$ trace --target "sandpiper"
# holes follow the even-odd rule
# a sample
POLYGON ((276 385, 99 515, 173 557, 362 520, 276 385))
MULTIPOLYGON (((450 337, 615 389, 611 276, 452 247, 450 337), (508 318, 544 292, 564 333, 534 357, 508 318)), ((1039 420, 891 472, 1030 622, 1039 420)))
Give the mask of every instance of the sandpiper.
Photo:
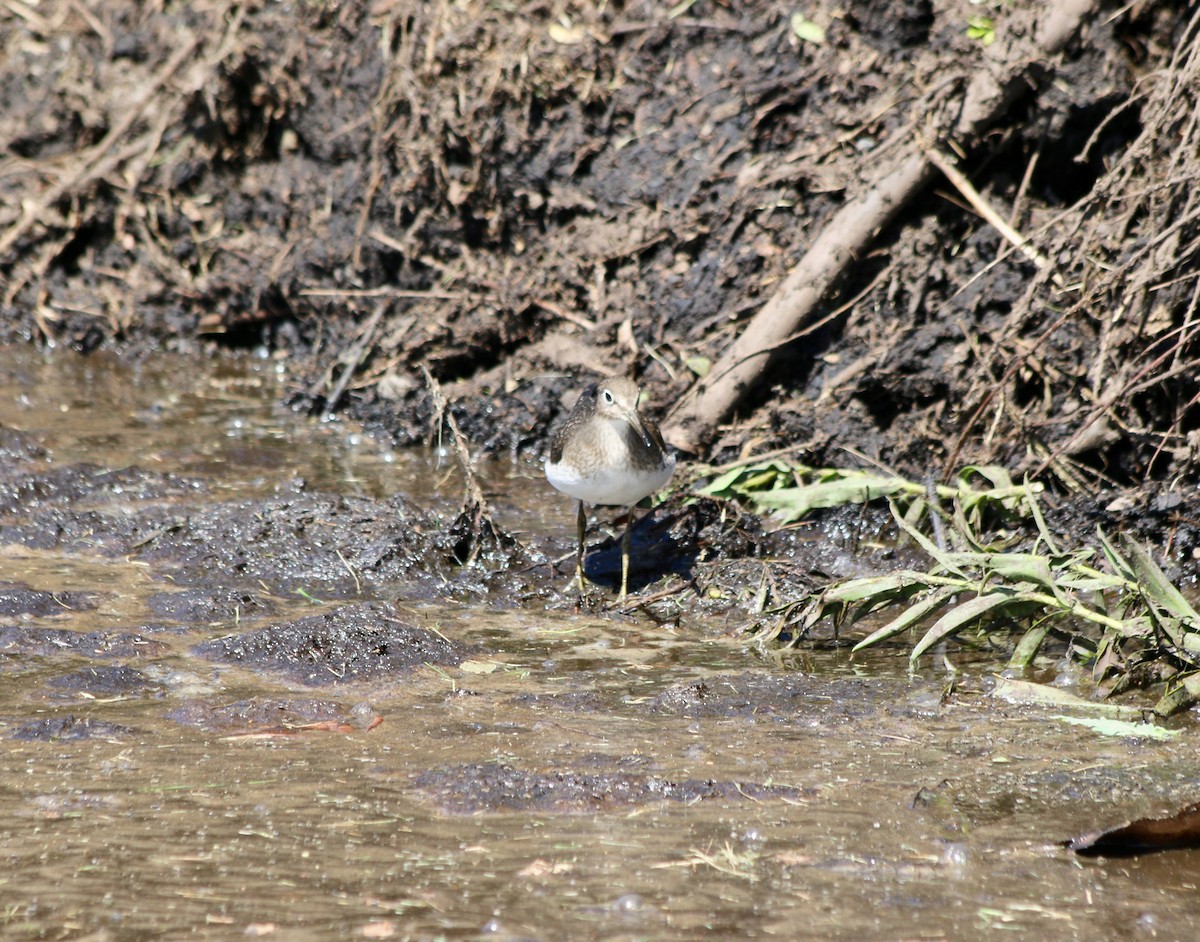
POLYGON ((576 574, 581 594, 585 592, 583 572, 586 522, 584 503, 629 507, 629 519, 622 541, 622 573, 619 600, 626 598, 634 505, 666 484, 675 470, 675 456, 667 452, 657 426, 638 412, 639 387, 631 379, 611 377, 586 386, 565 422, 554 434, 545 470, 548 481, 558 490, 578 500, 578 541, 576 574))

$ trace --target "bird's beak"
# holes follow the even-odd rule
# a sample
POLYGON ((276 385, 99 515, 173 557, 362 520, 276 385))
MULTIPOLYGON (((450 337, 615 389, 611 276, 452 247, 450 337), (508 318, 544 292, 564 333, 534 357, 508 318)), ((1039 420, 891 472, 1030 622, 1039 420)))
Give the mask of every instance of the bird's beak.
POLYGON ((635 431, 647 447, 651 449, 655 447, 635 407, 626 411, 623 417, 635 431))

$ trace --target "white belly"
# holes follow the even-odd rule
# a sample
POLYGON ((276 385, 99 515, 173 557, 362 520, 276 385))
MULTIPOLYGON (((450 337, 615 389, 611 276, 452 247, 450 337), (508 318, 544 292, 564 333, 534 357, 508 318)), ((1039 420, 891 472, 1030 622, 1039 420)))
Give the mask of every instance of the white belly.
POLYGON ((561 463, 547 462, 545 466, 546 477, 553 487, 569 496, 592 504, 626 506, 632 506, 663 487, 672 476, 675 466, 675 457, 669 454, 663 467, 651 470, 638 470, 628 469, 617 471, 602 469, 583 475, 561 463))

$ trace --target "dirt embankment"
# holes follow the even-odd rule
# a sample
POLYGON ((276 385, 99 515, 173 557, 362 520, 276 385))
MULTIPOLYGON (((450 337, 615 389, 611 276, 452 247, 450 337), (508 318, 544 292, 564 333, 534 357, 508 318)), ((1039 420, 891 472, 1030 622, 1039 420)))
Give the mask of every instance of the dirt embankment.
MULTIPOLYGON (((809 463, 852 464, 863 454, 918 479, 991 460, 1069 489, 1106 485, 1192 492, 1200 412, 1196 340, 1200 68, 1196 13, 1169 2, 1117 7, 1072 0, 1046 10, 954 0, 898 0, 806 9, 807 25, 788 3, 705 0, 689 5, 531 2, 512 12, 481 2, 140 5, 54 1, 2 11, 0 241, 3 336, 88 350, 104 344, 133 352, 200 345, 265 346, 291 357, 300 404, 348 411, 412 443, 426 438, 431 407, 421 366, 443 383, 463 430, 479 449, 537 453, 581 373, 635 372, 669 427, 697 401, 686 395, 707 370, 710 385, 747 360, 761 361, 724 406, 674 429, 703 456, 729 457, 787 446, 809 463), (807 253, 841 237, 849 209, 885 200, 869 229, 816 265, 823 282, 802 317, 781 292, 807 253), (773 304, 794 317, 767 349, 729 357, 751 318, 773 304), (888 191, 889 173, 913 167, 910 187, 888 191)), ((1191 525, 1176 511, 1164 526, 1191 525)))

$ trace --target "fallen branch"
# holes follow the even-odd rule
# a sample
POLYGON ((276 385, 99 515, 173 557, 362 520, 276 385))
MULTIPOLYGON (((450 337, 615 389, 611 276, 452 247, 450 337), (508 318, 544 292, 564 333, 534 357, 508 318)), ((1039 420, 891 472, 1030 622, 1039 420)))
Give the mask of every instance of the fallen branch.
MULTIPOLYGON (((784 339, 799 331, 846 268, 864 254, 880 230, 938 173, 921 144, 915 142, 909 151, 880 173, 876 184, 841 208, 831 219, 782 284, 706 376, 685 395, 663 425, 664 438, 676 447, 694 454, 710 441, 716 428, 758 384, 784 339)), ((1015 42, 1005 49, 992 48, 988 53, 999 54, 999 77, 987 68, 979 70, 965 89, 958 117, 947 136, 956 140, 971 140, 1000 118, 1028 88, 1051 68, 1046 60, 1061 50, 1097 6, 1097 0, 1061 0, 1045 14, 1030 50, 1015 42)))

